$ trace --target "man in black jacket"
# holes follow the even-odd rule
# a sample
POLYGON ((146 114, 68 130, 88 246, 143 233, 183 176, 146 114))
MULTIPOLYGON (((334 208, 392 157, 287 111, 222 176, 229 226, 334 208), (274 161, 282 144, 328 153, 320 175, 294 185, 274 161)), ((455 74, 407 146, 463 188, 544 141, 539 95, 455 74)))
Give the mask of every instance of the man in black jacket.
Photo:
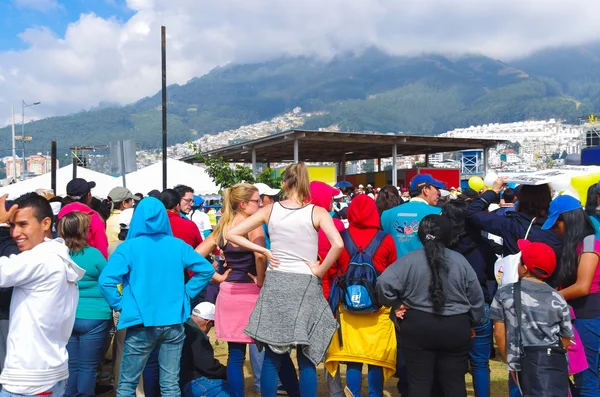
POLYGON ((214 356, 214 351, 207 334, 214 324, 215 305, 209 302, 202 302, 193 309, 192 316, 185 324, 185 338, 181 368, 181 381, 184 397, 198 397, 202 396, 213 397, 227 397, 231 396, 227 379, 227 367, 221 364, 214 356))
MULTIPOLYGON (((8 334, 10 305, 12 294, 12 288, 0 288, 0 372, 2 371, 6 355, 6 347, 8 334)), ((16 255, 20 252, 10 233, 10 228, 5 224, 0 224, 0 257, 14 255, 16 255)))

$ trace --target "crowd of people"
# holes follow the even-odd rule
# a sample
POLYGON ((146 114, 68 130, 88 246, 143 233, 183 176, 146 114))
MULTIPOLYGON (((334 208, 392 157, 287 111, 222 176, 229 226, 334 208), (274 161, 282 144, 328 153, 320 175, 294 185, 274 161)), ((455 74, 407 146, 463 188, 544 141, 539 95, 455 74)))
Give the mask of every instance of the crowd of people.
POLYGON ((96 184, 76 177, 67 186, 67 197, 27 193, 13 202, 0 197, 0 396, 92 396, 107 392, 98 385, 109 349, 116 396, 245 396, 244 364, 250 360, 254 390, 262 395, 318 396, 318 365, 322 362, 329 396, 361 396, 365 369, 369 397, 383 396, 385 382, 395 376, 400 396, 467 396, 465 375, 470 372, 476 397, 490 396, 490 359, 497 351, 506 363, 509 396, 599 396, 600 312, 600 184, 590 186, 585 209, 577 198, 552 192, 548 185, 508 187, 502 177, 484 191, 445 189, 445 184, 424 173, 416 176, 406 188, 359 186, 340 190, 318 181, 310 182, 304 162, 287 167, 280 188, 242 182, 224 190, 219 217, 203 208, 203 199, 185 185, 141 195, 119 186, 102 201, 91 195, 96 184), (213 326, 215 339, 227 342, 227 362, 217 361, 209 335, 213 326), (339 372, 345 367, 345 385, 339 372))

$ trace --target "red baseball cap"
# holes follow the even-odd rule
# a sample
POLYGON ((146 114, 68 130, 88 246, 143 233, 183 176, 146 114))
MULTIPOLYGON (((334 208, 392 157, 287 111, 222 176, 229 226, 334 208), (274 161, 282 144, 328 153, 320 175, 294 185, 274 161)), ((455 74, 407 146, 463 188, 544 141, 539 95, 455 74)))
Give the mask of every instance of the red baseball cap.
POLYGON ((521 252, 521 258, 524 265, 538 278, 545 279, 551 276, 556 267, 556 257, 552 248, 545 244, 537 242, 531 242, 527 240, 518 240, 518 246, 521 252))

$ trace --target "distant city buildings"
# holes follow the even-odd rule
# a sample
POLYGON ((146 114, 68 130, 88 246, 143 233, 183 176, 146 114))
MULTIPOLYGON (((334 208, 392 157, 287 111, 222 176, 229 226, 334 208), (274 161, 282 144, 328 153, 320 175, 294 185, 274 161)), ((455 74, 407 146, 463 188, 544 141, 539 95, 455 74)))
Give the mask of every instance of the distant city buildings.
MULTIPOLYGON (((30 156, 26 158, 26 171, 28 176, 35 176, 44 174, 51 171, 51 157, 38 153, 38 154, 30 156)), ((6 167, 7 180, 17 179, 20 178, 23 170, 23 159, 18 157, 16 159, 16 176, 14 173, 13 160, 12 156, 7 156, 2 159, 6 167)))

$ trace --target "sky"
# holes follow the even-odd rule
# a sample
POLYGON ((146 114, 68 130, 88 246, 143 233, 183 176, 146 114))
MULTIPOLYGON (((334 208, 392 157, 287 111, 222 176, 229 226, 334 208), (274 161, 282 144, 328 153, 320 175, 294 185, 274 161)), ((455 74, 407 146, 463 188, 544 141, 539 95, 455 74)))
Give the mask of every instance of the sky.
POLYGON ((160 91, 160 26, 167 26, 167 82, 182 84, 220 65, 238 62, 258 62, 282 56, 304 55, 327 59, 343 52, 358 52, 374 46, 392 54, 413 55, 435 52, 447 54, 478 53, 507 61, 544 48, 587 43, 600 37, 600 26, 595 19, 600 12, 600 0, 258 0, 0 0, 0 126, 9 124, 13 105, 20 123, 21 102, 42 104, 26 108, 25 121, 68 114, 96 106, 102 102, 127 104, 160 91))

